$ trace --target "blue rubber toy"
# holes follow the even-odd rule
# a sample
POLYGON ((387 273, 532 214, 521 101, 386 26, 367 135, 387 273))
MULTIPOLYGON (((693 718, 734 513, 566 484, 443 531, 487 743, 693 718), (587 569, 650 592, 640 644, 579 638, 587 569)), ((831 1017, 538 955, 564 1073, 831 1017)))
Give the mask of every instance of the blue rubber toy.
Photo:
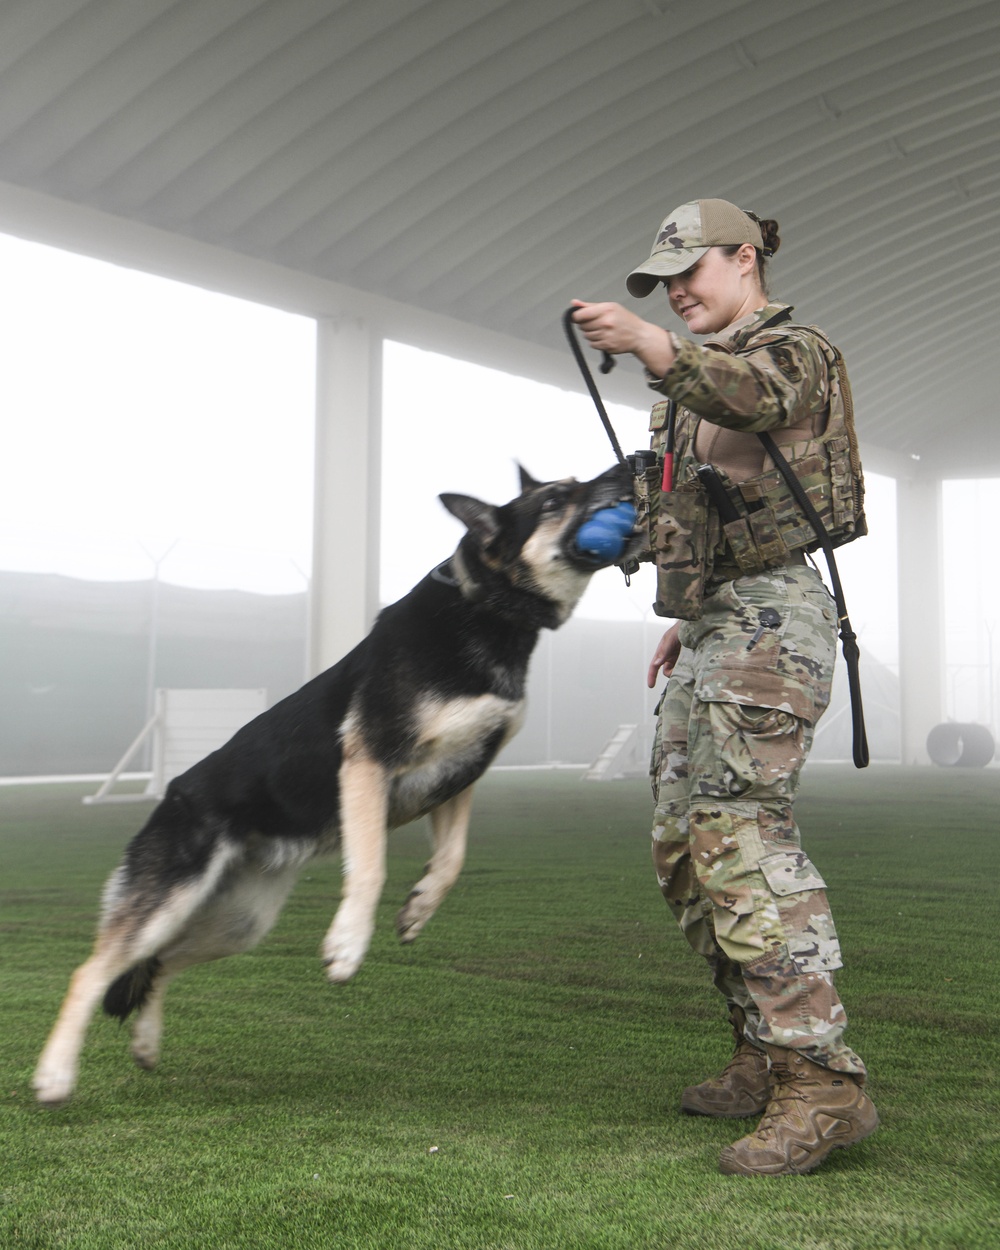
POLYGON ((621 556, 635 525, 636 513, 632 503, 622 502, 614 506, 597 512, 580 527, 576 536, 576 546, 581 553, 599 562, 614 562, 621 556))

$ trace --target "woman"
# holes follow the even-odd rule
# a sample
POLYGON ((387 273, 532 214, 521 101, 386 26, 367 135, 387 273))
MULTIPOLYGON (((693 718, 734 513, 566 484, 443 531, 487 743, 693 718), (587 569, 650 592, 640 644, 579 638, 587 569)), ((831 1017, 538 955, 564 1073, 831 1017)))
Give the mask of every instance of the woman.
POLYGON ((672 426, 673 480, 654 492, 658 614, 679 619, 666 631, 653 656, 647 681, 653 687, 661 670, 669 679, 659 710, 652 776, 656 802, 652 849, 660 888, 693 949, 708 960, 716 986, 726 998, 737 1048, 723 1073, 683 1092, 681 1106, 686 1113, 737 1118, 764 1113, 757 1129, 723 1151, 719 1166, 727 1173, 779 1175, 811 1171, 836 1147, 851 1145, 874 1131, 879 1119, 863 1087, 866 1067, 842 1039, 847 1020, 831 976, 842 960, 821 879, 803 851, 791 809, 817 720, 829 701, 836 640, 836 608, 818 573, 805 557, 817 539, 758 434, 769 433, 808 490, 838 543, 864 532, 861 480, 845 369, 839 354, 819 331, 790 322, 791 307, 768 300, 765 263, 779 245, 776 221, 763 221, 720 199, 683 204, 663 222, 648 260, 628 275, 628 290, 641 299, 663 284, 671 307, 692 333, 708 337, 702 346, 642 319, 618 304, 576 302, 575 322, 595 349, 634 354, 646 367, 648 384, 668 400, 653 405, 651 446, 661 454, 672 426))

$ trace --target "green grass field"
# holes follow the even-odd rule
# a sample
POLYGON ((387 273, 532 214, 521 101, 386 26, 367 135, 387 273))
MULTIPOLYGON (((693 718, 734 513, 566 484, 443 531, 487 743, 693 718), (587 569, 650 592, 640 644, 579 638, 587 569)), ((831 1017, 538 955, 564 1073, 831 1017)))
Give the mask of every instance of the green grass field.
POLYGON ((807 848, 828 881, 847 963, 837 980, 852 1020, 848 1038, 866 1059, 883 1126, 876 1135, 801 1178, 726 1178, 717 1171, 718 1151, 752 1124, 682 1117, 675 1109, 681 1088, 722 1066, 731 1048, 723 1011, 701 966, 675 931, 653 882, 648 853, 649 795, 643 782, 585 784, 576 773, 494 773, 479 788, 467 870, 421 940, 404 950, 394 940, 391 920, 426 858, 426 833, 418 826, 395 834, 379 930, 367 963, 348 987, 327 986, 316 953, 339 896, 339 865, 328 861, 309 868, 274 931, 254 953, 190 971, 170 989, 162 1065, 151 1075, 131 1066, 126 1032, 102 1016, 91 1028, 75 1100, 55 1112, 36 1107, 29 1088, 30 1074, 73 968, 89 950, 101 884, 147 811, 143 806, 81 807, 79 785, 1 788, 0 1247, 88 1250, 276 1247, 394 1250, 713 1250, 839 1250, 1000 1247, 1000 1047, 993 945, 1000 920, 1000 773, 816 766, 807 774, 799 811, 807 848))

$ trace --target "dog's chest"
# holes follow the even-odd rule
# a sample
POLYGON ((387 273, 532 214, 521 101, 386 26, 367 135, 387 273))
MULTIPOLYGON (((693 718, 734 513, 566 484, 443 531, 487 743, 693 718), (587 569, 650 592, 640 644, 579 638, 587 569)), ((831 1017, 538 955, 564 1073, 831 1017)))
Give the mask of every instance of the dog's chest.
POLYGON ((404 756, 390 767, 388 825, 393 828, 417 818, 458 794, 479 778, 505 742, 517 732, 523 718, 524 700, 506 700, 494 695, 424 700, 415 710, 414 725, 415 733, 404 756))
POLYGON ((442 763, 480 751, 486 743, 494 743, 498 735, 503 742, 519 730, 524 714, 524 700, 509 700, 490 694, 475 696, 463 696, 446 699, 428 698, 417 707, 415 719, 417 730, 411 759, 400 771, 442 763))

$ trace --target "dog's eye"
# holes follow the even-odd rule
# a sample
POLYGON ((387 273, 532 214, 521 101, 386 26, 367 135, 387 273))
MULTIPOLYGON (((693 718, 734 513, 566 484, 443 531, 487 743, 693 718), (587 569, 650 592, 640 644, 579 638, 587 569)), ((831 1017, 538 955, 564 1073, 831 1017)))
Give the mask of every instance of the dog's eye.
POLYGON ((542 502, 541 509, 542 513, 551 513, 560 509, 562 505, 562 495, 550 495, 542 502))

